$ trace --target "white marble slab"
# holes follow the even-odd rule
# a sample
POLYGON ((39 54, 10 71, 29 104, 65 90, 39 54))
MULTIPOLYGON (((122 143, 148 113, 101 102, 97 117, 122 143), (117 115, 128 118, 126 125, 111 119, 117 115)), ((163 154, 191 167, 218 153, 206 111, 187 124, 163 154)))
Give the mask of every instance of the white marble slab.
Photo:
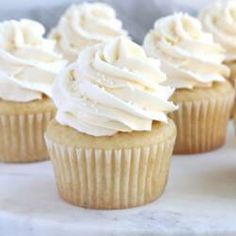
POLYGON ((166 191, 160 200, 146 206, 129 210, 109 211, 96 211, 83 209, 71 206, 60 199, 57 194, 50 162, 22 165, 14 165, 0 164, 0 236, 101 236, 131 235, 180 236, 236 236, 236 144, 231 126, 226 147, 217 151, 201 155, 174 157, 172 162, 171 173, 166 191))

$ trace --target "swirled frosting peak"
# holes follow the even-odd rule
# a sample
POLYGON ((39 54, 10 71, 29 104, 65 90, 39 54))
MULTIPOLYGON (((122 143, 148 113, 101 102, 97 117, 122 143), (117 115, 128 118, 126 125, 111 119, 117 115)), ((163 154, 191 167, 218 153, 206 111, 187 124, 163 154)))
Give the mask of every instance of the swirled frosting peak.
POLYGON ((13 20, 0 23, 0 98, 9 101, 26 102, 42 98, 43 94, 50 96, 51 94, 51 87, 55 77, 65 64, 65 61, 61 59, 61 56, 54 52, 55 42, 51 40, 44 39, 43 35, 45 31, 44 27, 40 24, 34 21, 23 19, 25 20, 15 21, 13 20))
POLYGON ((51 31, 50 37, 55 38, 58 43, 58 48, 65 56, 68 60, 72 61, 76 59, 80 51, 86 47, 93 45, 97 43, 105 42, 115 37, 122 35, 127 35, 126 31, 122 29, 122 23, 116 18, 116 14, 114 10, 108 5, 101 3, 82 3, 84 4, 73 5, 67 9, 65 13, 61 18, 58 25, 51 31))
POLYGON ((145 38, 144 43, 144 48, 149 56, 156 57, 161 59, 161 67, 168 77, 167 84, 176 88, 188 88, 210 86, 215 81, 223 82, 225 77, 229 76, 229 71, 227 67, 222 64, 224 57, 224 51, 222 47, 214 42, 211 34, 203 32, 200 21, 195 18, 183 13, 179 13, 159 19, 155 22, 154 29, 149 32, 145 38))
POLYGON ((226 1, 216 2, 214 4, 210 5, 201 12, 199 17, 202 23, 205 30, 213 34, 215 40, 219 43, 225 48, 226 52, 226 61, 231 61, 236 60, 236 1, 232 0, 230 1, 224 0, 226 1))
POLYGON ((176 109, 175 105, 167 100, 173 94, 173 89, 159 84, 167 78, 159 69, 159 61, 155 59, 147 57, 142 48, 128 39, 122 37, 111 40, 109 43, 98 44, 87 48, 81 52, 76 62, 70 64, 58 78, 53 87, 53 99, 58 109, 56 118, 59 123, 69 126, 81 132, 96 136, 109 136, 119 132, 125 132, 151 130, 153 120, 164 122, 168 121, 166 113, 176 109))

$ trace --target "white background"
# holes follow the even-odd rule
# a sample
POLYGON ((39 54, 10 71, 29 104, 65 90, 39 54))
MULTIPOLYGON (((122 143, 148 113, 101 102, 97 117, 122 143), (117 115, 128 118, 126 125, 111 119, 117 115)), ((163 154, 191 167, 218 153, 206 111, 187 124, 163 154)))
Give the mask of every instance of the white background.
MULTIPOLYGON (((6 0, 8 1, 1 0, 1 9, 10 9, 15 8, 22 9, 36 7, 44 6, 48 6, 48 7, 62 4, 75 2, 79 2, 81 1, 73 0, 6 0)), ((155 0, 152 2, 156 2, 158 6, 162 3, 167 3, 165 4, 176 6, 180 5, 189 7, 195 9, 197 9, 204 5, 208 2, 212 2, 214 0, 155 0)), ((133 2, 135 1, 126 0, 119 0, 117 1, 122 2, 124 3, 122 4, 126 4, 129 2, 133 2)), ((142 0, 148 4, 150 0, 142 0)), ((114 2, 118 0, 112 0, 114 2)), ((141 0, 136 0, 136 1, 140 1, 141 0)))
MULTIPOLYGON (((123 22, 124 26, 130 33, 132 38, 137 42, 142 43, 145 34, 152 27, 155 20, 160 17, 178 11, 186 11, 193 15, 197 15, 199 9, 200 9, 214 0, 103 0, 101 1, 106 2, 111 5, 116 9, 118 16, 123 22)), ((60 16, 69 4, 82 2, 85 0, 0 0, 0 21, 4 20, 24 18, 29 18, 40 21, 49 30, 56 24, 60 16)))

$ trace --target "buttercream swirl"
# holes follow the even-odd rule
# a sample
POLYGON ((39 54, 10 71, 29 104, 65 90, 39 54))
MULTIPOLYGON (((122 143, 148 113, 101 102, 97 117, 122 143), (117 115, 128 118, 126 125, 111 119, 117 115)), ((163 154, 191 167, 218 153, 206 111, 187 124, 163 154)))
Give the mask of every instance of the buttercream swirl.
POLYGON ((199 17, 202 23, 205 30, 213 34, 215 40, 223 46, 226 51, 226 61, 231 61, 236 60, 236 1, 223 1, 219 2, 219 1, 211 5, 210 5, 201 12, 199 17))
POLYGON ((68 60, 72 61, 76 59, 80 51, 86 47, 93 45, 98 43, 105 42, 115 37, 122 35, 126 35, 128 33, 122 29, 122 24, 120 20, 116 19, 116 14, 114 10, 108 5, 101 3, 82 3, 84 4, 73 5, 67 9, 65 13, 61 18, 58 25, 51 31, 50 37, 55 38, 58 43, 58 48, 65 56, 68 60))
POLYGON ((95 136, 109 136, 119 132, 125 132, 151 130, 153 120, 164 122, 168 122, 166 113, 177 109, 173 103, 167 100, 173 94, 173 89, 159 84, 167 78, 159 69, 159 61, 156 59, 148 58, 142 48, 125 37, 122 37, 111 40, 110 42, 92 46, 87 48, 81 52, 76 62, 68 66, 56 81, 53 87, 53 99, 58 109, 56 119, 60 124, 69 126, 81 132, 95 136))
POLYGON ((40 99, 42 98, 43 94, 50 96, 51 94, 51 87, 56 75, 62 68, 65 64, 65 61, 54 51, 55 43, 53 40, 49 40, 42 38, 45 31, 43 26, 35 21, 23 19, 24 20, 17 21, 13 20, 0 23, 0 98, 8 101, 25 102, 40 99))
POLYGON ((160 19, 155 22, 154 29, 149 32, 145 38, 144 43, 144 48, 149 56, 156 57, 161 59, 161 68, 167 75, 168 79, 166 83, 171 86, 177 88, 188 88, 210 86, 215 81, 223 82, 229 74, 228 68, 222 64, 224 57, 224 51, 222 47, 214 42, 211 34, 203 32, 201 24, 199 20, 186 14, 181 13, 177 13, 160 19))

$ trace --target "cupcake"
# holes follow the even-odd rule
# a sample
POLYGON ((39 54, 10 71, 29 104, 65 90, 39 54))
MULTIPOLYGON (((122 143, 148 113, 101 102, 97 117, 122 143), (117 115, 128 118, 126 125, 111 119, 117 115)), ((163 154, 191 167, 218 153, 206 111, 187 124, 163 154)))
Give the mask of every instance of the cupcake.
POLYGON ((163 191, 167 181, 168 175, 169 163, 175 141, 176 129, 172 120, 167 117, 166 113, 175 110, 176 106, 167 100, 173 94, 173 89, 159 84, 165 80, 165 75, 160 71, 158 60, 146 57, 143 49, 128 39, 121 37, 112 40, 108 43, 104 43, 86 48, 80 54, 76 62, 68 66, 58 77, 53 87, 53 99, 58 110, 56 117, 48 126, 45 136, 50 157, 54 167, 57 185, 60 196, 66 201, 75 205, 87 208, 106 209, 118 209, 139 206, 157 199, 163 191))
POLYGON ((230 84, 226 79, 229 74, 229 69, 222 63, 224 59, 224 51, 222 47, 214 42, 211 34, 203 32, 200 21, 186 14, 179 13, 165 17, 156 21, 154 28, 146 36, 144 42, 144 47, 148 56, 160 58, 161 62, 161 68, 167 75, 167 80, 163 83, 177 89, 170 100, 179 105, 179 109, 169 115, 175 121, 177 128, 177 138, 174 153, 179 154, 187 154, 205 152, 215 149, 223 145, 225 141, 228 120, 232 106, 234 95, 234 90, 230 84))
POLYGON ((236 74, 236 1, 224 1, 220 2, 218 1, 213 4, 202 10, 199 16, 203 26, 203 29, 209 32, 213 35, 215 41, 222 45, 225 50, 226 56, 224 62, 231 70, 231 74, 229 78, 232 84, 236 83, 235 82, 236 74))
MULTIPOLYGON (((236 104, 236 99, 235 97, 234 104, 234 108, 232 114, 233 121, 234 123, 235 133, 236 135, 236 108, 235 110, 236 104)), ((236 82, 235 84, 235 87, 234 88, 236 92, 236 82)))
POLYGON ((55 41, 44 39, 43 35, 45 31, 42 25, 34 21, 23 19, 25 20, 15 21, 13 20, 0 23, 0 117, 0 161, 7 162, 30 162, 48 159, 47 151, 43 136, 45 127, 49 121, 55 115, 55 107, 49 97, 51 93, 51 87, 55 76, 64 65, 65 63, 61 58, 54 50, 55 41))
POLYGON ((72 62, 76 59, 78 55, 85 47, 93 45, 99 43, 106 42, 116 37, 127 34, 127 32, 122 29, 122 23, 116 18, 116 14, 114 10, 108 5, 101 3, 82 3, 84 4, 73 5, 69 7, 59 21, 58 25, 53 29, 49 36, 57 41, 57 46, 59 51, 62 52, 67 59, 72 62))

